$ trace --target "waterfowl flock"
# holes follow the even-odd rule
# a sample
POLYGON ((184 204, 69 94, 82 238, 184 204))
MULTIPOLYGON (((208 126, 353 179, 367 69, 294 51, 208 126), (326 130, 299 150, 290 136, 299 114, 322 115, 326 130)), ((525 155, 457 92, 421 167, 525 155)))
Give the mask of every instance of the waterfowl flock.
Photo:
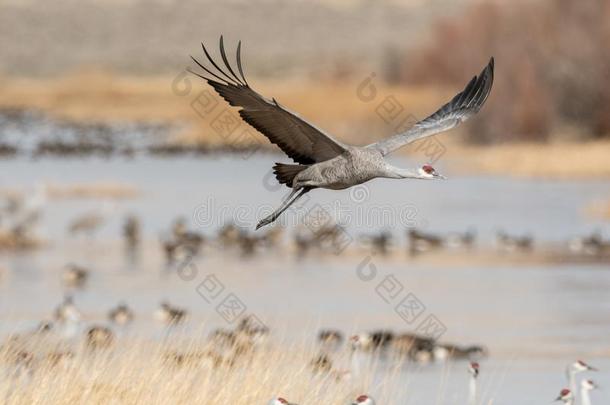
MULTIPOLYGON (((437 233, 413 227, 406 229, 404 239, 387 229, 352 235, 351 231, 331 220, 320 224, 304 224, 297 226, 292 235, 284 235, 284 228, 277 226, 258 231, 228 222, 216 229, 205 233, 198 229, 189 229, 187 220, 183 217, 176 217, 168 231, 159 236, 161 251, 167 262, 171 264, 187 256, 193 256, 205 251, 234 249, 240 253, 239 257, 246 258, 271 250, 282 250, 293 254, 298 258, 326 254, 339 255, 352 250, 364 251, 382 257, 405 253, 412 258, 439 252, 456 253, 468 253, 469 258, 476 252, 484 254, 495 253, 499 257, 524 257, 568 260, 605 261, 610 260, 610 242, 598 230, 586 235, 571 238, 562 243, 547 243, 535 240, 532 234, 510 234, 503 230, 497 230, 494 240, 477 241, 477 231, 472 227, 462 232, 437 233)), ((32 249, 45 245, 37 232, 48 198, 44 186, 38 185, 29 197, 14 193, 5 195, 0 206, 0 250, 32 249)), ((77 215, 66 226, 67 233, 73 237, 83 235, 90 239, 119 210, 115 202, 102 201, 97 209, 77 215)), ((136 214, 126 214, 122 227, 122 234, 127 252, 134 252, 146 239, 142 232, 142 222, 136 214)), ((73 270, 66 270, 66 283, 78 283, 80 279, 69 280, 71 276, 79 277, 73 270)))
POLYGON ((185 144, 171 141, 177 126, 167 123, 129 122, 103 123, 86 123, 64 119, 53 118, 38 110, 32 109, 10 108, 2 107, 0 111, 0 158, 9 159, 22 157, 35 159, 47 157, 63 158, 68 157, 126 157, 130 158, 140 154, 157 157, 198 156, 221 154, 251 155, 252 153, 265 151, 271 149, 257 142, 250 144, 227 144, 205 143, 185 144), (31 143, 18 142, 23 138, 31 139, 31 143))
MULTIPOLYGON (((471 228, 462 233, 454 232, 443 235, 412 228, 406 231, 406 249, 401 248, 399 238, 387 229, 372 233, 361 234, 354 240, 342 226, 326 224, 315 228, 304 226, 297 227, 291 237, 285 237, 282 227, 272 227, 267 231, 252 232, 229 223, 219 228, 215 235, 207 236, 194 230, 182 235, 174 229, 162 241, 162 247, 168 262, 173 262, 181 249, 185 248, 193 254, 200 253, 204 244, 207 248, 236 249, 241 253, 241 257, 251 257, 270 250, 279 250, 291 252, 298 258, 314 255, 326 254, 339 255, 346 251, 355 240, 354 248, 382 257, 406 251, 411 258, 437 251, 456 252, 471 252, 477 248, 476 231, 471 228)), ((598 231, 588 236, 574 238, 561 245, 551 245, 541 246, 538 253, 552 256, 556 252, 572 254, 575 260, 579 257, 603 261, 610 259, 610 241, 603 238, 598 231)), ((524 255, 536 253, 533 235, 510 235, 503 231, 498 231, 493 245, 498 255, 520 254, 524 255)))
POLYGON ((597 369, 589 365, 582 360, 578 360, 568 365, 566 372, 568 383, 570 388, 563 388, 560 392, 555 401, 560 401, 569 405, 574 405, 578 403, 581 405, 591 405, 591 391, 599 388, 592 380, 585 378, 581 380, 579 385, 576 384, 576 375, 582 373, 589 371, 597 371, 597 369), (580 393, 577 389, 580 388, 580 393))
MULTIPOLYGON (((565 388, 561 390, 555 401, 560 401, 568 405, 575 405, 579 397, 579 405, 592 405, 591 396, 591 391, 599 389, 598 385, 590 379, 582 378, 580 385, 580 396, 575 387, 571 389, 565 388)), ((480 403, 478 385, 478 381, 481 371, 481 365, 477 362, 469 362, 467 366, 467 371, 470 376, 468 384, 468 405, 475 405, 480 403)), ((568 374, 571 376, 584 371, 595 371, 594 368, 579 360, 569 365, 567 370, 572 370, 573 374, 568 374)), ((367 395, 359 395, 350 405, 376 405, 375 399, 367 395)), ((268 405, 291 405, 298 405, 280 397, 270 399, 268 405)), ((573 377, 569 377, 571 384, 573 377)))

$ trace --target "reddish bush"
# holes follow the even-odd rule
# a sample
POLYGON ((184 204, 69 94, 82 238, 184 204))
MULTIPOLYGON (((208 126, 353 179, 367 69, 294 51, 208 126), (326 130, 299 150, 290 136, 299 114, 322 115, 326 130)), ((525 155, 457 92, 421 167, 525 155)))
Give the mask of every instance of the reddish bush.
POLYGON ((493 92, 485 111, 473 124, 471 140, 477 142, 505 140, 546 140, 552 132, 565 124, 580 128, 583 136, 595 137, 610 136, 610 48, 610 0, 550 0, 545 2, 532 3, 477 4, 460 17, 439 22, 435 28, 429 43, 409 54, 410 58, 404 65, 403 79, 410 82, 442 82, 458 86, 464 83, 465 75, 480 69, 492 54, 496 57, 496 79, 493 92))

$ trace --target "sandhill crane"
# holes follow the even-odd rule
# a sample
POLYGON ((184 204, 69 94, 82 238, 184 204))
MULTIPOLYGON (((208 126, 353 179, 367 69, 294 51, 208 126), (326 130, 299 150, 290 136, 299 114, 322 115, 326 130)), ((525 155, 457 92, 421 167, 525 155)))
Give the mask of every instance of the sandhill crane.
POLYGON ((445 240, 440 236, 429 233, 425 233, 420 231, 416 229, 409 229, 407 234, 409 242, 409 251, 410 255, 415 256, 416 254, 434 249, 438 249, 443 247, 445 240))
POLYGON ((85 268, 75 264, 69 264, 63 272, 62 277, 63 282, 66 286, 71 287, 79 288, 84 286, 89 276, 89 271, 85 268))
POLYGON ((193 61, 206 73, 190 72, 202 78, 231 105, 240 108, 239 113, 242 119, 264 135, 297 164, 276 163, 273 168, 277 180, 293 190, 278 209, 257 224, 257 229, 273 222, 289 207, 306 193, 317 188, 337 190, 344 189, 378 178, 407 179, 445 179, 432 166, 427 164, 417 169, 405 169, 392 166, 384 157, 391 152, 415 141, 454 128, 478 112, 488 98, 492 87, 494 71, 493 57, 479 75, 474 77, 461 92, 431 115, 415 124, 411 129, 367 146, 351 146, 338 141, 282 106, 274 99, 269 100, 252 89, 247 82, 243 72, 240 53, 241 41, 237 45, 236 58, 238 76, 228 60, 221 35, 220 40, 220 53, 226 69, 222 69, 212 58, 202 43, 203 52, 213 67, 208 68, 192 56, 193 61))
POLYGON ((499 249, 506 252, 511 253, 518 251, 526 252, 527 251, 531 251, 533 246, 534 241, 532 236, 530 235, 517 236, 509 235, 503 231, 499 230, 496 235, 496 241, 499 249))
POLYGON ((47 189, 46 185, 40 183, 35 186, 33 193, 26 195, 17 196, 13 200, 9 200, 9 204, 6 208, 7 213, 11 216, 12 223, 10 227, 13 234, 21 237, 26 236, 32 232, 42 217, 43 211, 47 203, 47 189))
POLYGON ((442 343, 438 343, 434 345, 433 353, 435 362, 450 359, 457 360, 461 359, 474 360, 482 358, 487 355, 487 350, 485 347, 477 345, 463 346, 459 346, 454 344, 442 343))
POLYGON ((468 367, 468 371, 470 375, 469 388, 469 399, 468 403, 471 405, 475 405, 477 402, 477 376, 478 378, 480 368, 478 362, 471 362, 468 367))
POLYGON ((64 297, 63 302, 55 309, 54 318, 63 328, 63 334, 67 337, 73 337, 78 331, 82 315, 74 303, 72 296, 68 295, 64 297))
POLYGON ((139 220, 137 216, 133 215, 129 215, 125 220, 123 227, 123 235, 127 246, 129 250, 134 250, 139 243, 141 238, 141 225, 139 220))
POLYGON ((576 374, 586 371, 597 371, 597 369, 589 365, 582 360, 578 360, 568 365, 566 370, 566 374, 571 392, 577 395, 576 374))
POLYGON ((329 350, 334 351, 340 347, 344 339, 342 331, 331 329, 325 329, 318 332, 318 341, 321 345, 324 350, 329 350))
POLYGON ((109 311, 108 316, 109 320, 117 325, 124 326, 132 322, 134 318, 134 313, 125 303, 121 302, 118 306, 114 308, 109 311))
POLYGON ((113 343, 115 339, 114 333, 108 327, 100 326, 92 326, 87 330, 86 335, 86 345, 91 349, 102 349, 109 348, 113 343))
POLYGON ((170 326, 178 324, 182 322, 186 319, 188 314, 186 310, 181 308, 175 307, 170 304, 166 301, 160 303, 160 307, 155 313, 155 317, 160 321, 170 326))
POLYGON ((109 201, 104 201, 99 208, 93 211, 87 212, 75 218, 68 226, 68 232, 73 235, 84 234, 91 236, 109 219, 116 209, 116 204, 109 201))
POLYGON ((590 395, 589 393, 590 391, 598 388, 598 386, 591 380, 583 379, 581 382, 581 405, 591 405, 590 395))
POLYGON ((564 388, 560 392, 558 396, 555 400, 556 401, 563 401, 563 403, 569 405, 573 405, 574 403, 574 397, 572 392, 568 389, 564 388))

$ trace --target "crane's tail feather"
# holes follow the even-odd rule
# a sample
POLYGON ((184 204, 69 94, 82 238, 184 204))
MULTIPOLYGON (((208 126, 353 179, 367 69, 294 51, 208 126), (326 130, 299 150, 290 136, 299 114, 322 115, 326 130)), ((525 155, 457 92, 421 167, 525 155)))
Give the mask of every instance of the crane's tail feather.
POLYGON ((280 184, 285 184, 289 187, 292 188, 293 181, 297 174, 306 169, 308 165, 276 163, 273 167, 274 173, 276 177, 280 184))

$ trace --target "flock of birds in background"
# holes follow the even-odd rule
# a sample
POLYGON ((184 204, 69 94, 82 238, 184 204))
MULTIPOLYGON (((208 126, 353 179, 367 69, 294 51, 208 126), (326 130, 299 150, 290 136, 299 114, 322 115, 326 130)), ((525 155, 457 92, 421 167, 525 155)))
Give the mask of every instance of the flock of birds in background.
MULTIPOLYGON (((212 236, 188 228, 186 220, 179 218, 174 221, 172 229, 161 237, 161 246, 168 263, 174 262, 187 249, 191 255, 200 252, 205 245, 223 248, 237 248, 243 257, 251 256, 262 250, 281 247, 284 237, 282 227, 272 227, 265 233, 249 231, 232 223, 227 223, 212 236)), ((6 195, 0 207, 0 229, 2 249, 25 249, 35 247, 38 239, 36 232, 43 216, 48 194, 44 186, 38 186, 27 197, 22 194, 6 195)), ((292 245, 297 256, 301 257, 313 251, 336 253, 342 251, 346 231, 341 225, 334 223, 315 227, 298 226, 292 237, 292 245)), ((475 247, 477 237, 474 229, 459 233, 438 234, 414 228, 406 230, 407 252, 412 256, 434 251, 462 249, 469 250, 475 247)), ((117 214, 117 204, 108 200, 103 200, 97 209, 79 214, 68 223, 66 230, 69 235, 92 237, 117 214)), ((572 238, 563 245, 573 254, 591 257, 606 257, 610 252, 610 240, 606 240, 598 230, 587 235, 572 238)), ((535 238, 531 235, 512 235, 500 230, 496 232, 495 243, 498 253, 529 253, 535 250, 535 238)), ((387 229, 373 233, 363 234, 358 237, 359 246, 367 248, 374 254, 389 255, 396 247, 397 237, 387 229)), ((128 215, 123 226, 123 234, 129 249, 135 250, 142 239, 141 223, 136 215, 128 215)))
MULTIPOLYGON (((594 381, 585 378, 581 379, 580 388, 580 396, 578 396, 576 381, 576 375, 586 371, 595 371, 597 370, 579 359, 568 366, 566 372, 571 389, 565 388, 561 390, 555 401, 560 401, 568 405, 575 405, 578 397, 580 405, 591 405, 591 391, 599 388, 594 381)), ((477 380, 480 373, 480 366, 478 362, 469 362, 467 370, 470 375, 468 393, 468 405, 475 405, 478 403, 477 386, 477 380)), ((367 395, 361 395, 350 405, 376 405, 375 399, 367 395)), ((298 405, 298 404, 290 402, 283 398, 279 397, 269 401, 268 405, 298 405)))
MULTIPOLYGON (((389 330, 375 330, 352 335, 347 341, 349 364, 347 368, 334 367, 333 354, 339 355, 345 347, 346 339, 341 331, 332 329, 321 329, 316 337, 320 353, 312 359, 309 366, 313 375, 325 375, 337 382, 349 380, 374 366, 376 359, 383 358, 403 359, 421 364, 436 362, 467 360, 470 377, 468 388, 468 405, 479 404, 477 381, 481 368, 478 361, 487 355, 487 350, 481 346, 460 346, 438 342, 428 337, 411 333, 395 333, 389 330)), ((252 316, 243 316, 234 329, 215 329, 208 336, 208 349, 198 352, 168 351, 164 353, 164 363, 176 367, 199 364, 204 364, 212 369, 223 367, 234 367, 267 342, 271 331, 265 326, 261 326, 252 316)), ((9 340, 17 349, 9 352, 15 366, 14 375, 33 374, 37 361, 47 361, 55 365, 73 358, 75 354, 71 351, 51 352, 43 359, 37 359, 33 353, 20 349, 18 344, 21 340, 33 336, 43 337, 56 332, 64 338, 72 338, 81 331, 82 314, 69 295, 55 310, 53 322, 43 321, 34 331, 12 336, 9 340)), ((591 379, 582 379, 577 386, 577 375, 584 372, 598 370, 579 359, 566 368, 568 388, 562 389, 556 400, 569 405, 575 405, 580 398, 580 405, 591 405, 590 392, 599 387, 591 379)), ((115 344, 116 336, 111 327, 94 325, 84 329, 85 347, 92 352, 108 350, 115 344)), ((188 317, 188 311, 163 301, 153 316, 169 329, 185 322, 188 317)), ((124 303, 120 303, 108 312, 108 320, 118 328, 125 328, 134 321, 135 313, 124 303)), ((63 282, 73 287, 83 286, 87 278, 87 270, 74 266, 68 266, 64 273, 63 282)), ((374 399, 368 395, 360 395, 351 405, 375 405, 374 399)), ((270 399, 268 405, 298 405, 280 397, 270 399)))
MULTIPOLYGON (((322 330, 317 337, 322 350, 310 363, 313 373, 325 373, 340 381, 360 372, 361 361, 356 360, 361 353, 385 353, 419 363, 443 362, 449 359, 470 361, 468 368, 470 374, 469 391, 470 404, 477 404, 476 382, 480 367, 475 361, 487 355, 487 350, 481 346, 461 346, 437 342, 424 336, 380 330, 356 334, 347 341, 352 360, 347 370, 334 367, 332 354, 342 346, 343 334, 337 330, 322 330)), ((170 267, 201 253, 204 246, 214 246, 225 249, 237 249, 243 257, 249 257, 261 250, 280 248, 284 237, 282 227, 272 227, 264 233, 251 232, 230 223, 220 228, 213 237, 188 228, 186 220, 178 218, 160 239, 162 253, 170 267)), ((213 367, 232 366, 266 340, 270 330, 253 325, 249 318, 244 318, 234 330, 215 330, 209 336, 212 349, 201 353, 166 353, 166 361, 179 365, 195 362, 209 362, 213 367)), ((46 199, 44 189, 39 188, 27 198, 11 196, 5 200, 0 212, 0 229, 18 240, 26 241, 34 238, 34 231, 41 218, 46 199)), ((410 228, 406 233, 408 253, 412 256, 442 249, 471 249, 475 246, 476 234, 474 230, 441 235, 410 228)), ((323 226, 315 230, 303 226, 297 229, 293 237, 293 244, 299 257, 312 252, 336 252, 340 246, 343 230, 338 224, 323 226)), ((82 315, 71 295, 67 295, 54 312, 54 322, 42 322, 35 333, 44 334, 59 330, 63 336, 73 337, 81 331, 82 315)), ((569 387, 562 390, 556 400, 572 405, 579 399, 581 405, 591 405, 590 391, 598 387, 593 381, 586 379, 581 380, 579 396, 575 379, 578 373, 594 369, 580 360, 568 366, 569 387)), ((104 202, 99 209, 77 217, 67 225, 67 232, 73 235, 93 236, 113 215, 115 208, 112 203, 104 202)), ((610 250, 610 242, 603 239, 600 233, 595 232, 590 235, 573 239, 567 244, 573 253, 599 255, 610 250)), ((108 349, 115 343, 116 335, 110 326, 92 325, 84 331, 85 345, 92 350, 108 349)), ((534 238, 528 235, 516 236, 499 231, 496 236, 496 245, 499 252, 531 252, 534 248, 534 238)), ((361 236, 358 240, 375 254, 388 255, 395 246, 395 238, 388 230, 361 236)), ((189 311, 163 301, 153 316, 169 328, 186 322, 189 311)), ((132 215, 125 219, 122 230, 126 248, 133 253, 142 241, 142 224, 136 216, 132 215)), ((91 271, 81 265, 69 264, 62 273, 63 284, 70 289, 82 288, 86 283, 91 271)), ((108 312, 108 320, 120 329, 128 326, 135 318, 134 311, 122 302, 108 312)), ((20 370, 34 371, 35 357, 31 352, 20 350, 13 354, 20 370)), ((65 351, 50 353, 48 360, 57 363, 73 357, 74 353, 65 351)), ((368 395, 362 395, 354 400, 353 405, 374 405, 375 401, 368 395)), ((271 400, 268 405, 297 405, 279 397, 271 400)))
MULTIPOLYGON (((345 381, 361 375, 372 368, 378 358, 391 359, 425 364, 464 360, 468 362, 469 383, 468 387, 469 405, 480 403, 477 394, 477 379, 480 373, 479 361, 488 355, 487 348, 478 345, 462 346, 439 342, 425 336, 407 332, 397 333, 390 330, 374 330, 355 334, 348 338, 338 329, 321 329, 317 336, 317 345, 319 352, 308 365, 313 375, 325 375, 337 382, 345 381), (341 362, 347 352, 347 368, 335 367, 335 356, 341 362)), ((63 302, 54 310, 53 321, 44 321, 32 331, 11 336, 8 341, 16 348, 7 352, 15 366, 14 375, 33 374, 38 363, 46 361, 56 365, 74 358, 76 354, 69 350, 50 352, 43 359, 22 348, 19 342, 32 336, 43 337, 51 335, 71 340, 83 336, 84 347, 91 352, 110 350, 114 347, 118 336, 125 332, 137 315, 124 301, 108 311, 107 318, 117 331, 110 325, 92 324, 84 328, 83 315, 70 295, 66 295, 63 302)), ((233 329, 216 329, 209 334, 205 350, 193 352, 167 351, 163 354, 165 363, 173 367, 202 364, 212 369, 237 366, 269 341, 270 331, 266 326, 260 325, 252 316, 244 316, 233 329)), ((566 373, 569 388, 562 389, 556 400, 569 405, 575 405, 577 397, 582 405, 591 405, 590 391, 599 387, 591 380, 583 378, 578 386, 576 378, 579 373, 597 370, 580 360, 568 365, 566 373)), ((156 320, 163 325, 168 334, 173 328, 186 322, 189 316, 188 310, 163 301, 153 315, 156 320)), ((62 276, 62 282, 69 292, 85 287, 90 273, 86 268, 72 264, 65 267, 62 276)), ((128 241, 135 242, 138 228, 132 218, 125 225, 125 233, 128 241)), ((353 400, 352 405, 375 405, 375 400, 368 395, 362 395, 353 400)), ((187 232, 179 221, 174 232, 192 241, 195 237, 187 232)), ((298 405, 278 396, 269 401, 268 405, 298 405)))
MULTIPOLYGON (((360 333, 346 339, 339 330, 321 330, 318 337, 321 352, 311 360, 310 366, 313 373, 326 373, 339 381, 361 372, 363 354, 389 353, 391 357, 401 358, 422 364, 449 360, 469 360, 471 405, 476 403, 476 380, 479 374, 479 360, 487 355, 487 350, 479 345, 463 346, 438 342, 424 336, 381 330, 360 333), (347 368, 336 368, 333 356, 346 342, 352 360, 347 368)), ((271 227, 265 232, 253 233, 230 223, 220 228, 213 237, 189 228, 185 219, 177 218, 160 239, 161 250, 170 269, 184 260, 201 253, 205 246, 237 250, 245 257, 254 255, 260 250, 281 248, 284 237, 282 227, 271 227)), ((213 367, 232 366, 267 340, 269 329, 254 324, 247 316, 232 330, 217 329, 208 336, 212 349, 199 353, 166 352, 166 361, 179 365, 195 362, 209 362, 213 367)), ((33 238, 34 231, 42 216, 46 198, 44 189, 39 187, 27 198, 10 196, 0 208, 0 230, 22 239, 33 238)), ((410 228, 407 232, 408 251, 412 256, 439 249, 473 248, 476 240, 475 231, 438 235, 410 228)), ((311 251, 334 251, 340 245, 343 229, 337 224, 324 226, 314 230, 306 227, 297 228, 292 241, 298 255, 302 256, 311 251)), ((71 295, 67 295, 52 315, 55 320, 42 322, 33 333, 38 334, 58 333, 65 337, 75 337, 82 332, 82 314, 71 295)), ((580 360, 568 366, 569 388, 563 389, 556 400, 572 405, 578 399, 582 405, 590 405, 590 391, 598 387, 592 380, 583 379, 578 387, 575 378, 578 373, 595 369, 580 360)), ((115 205, 104 201, 98 210, 77 217, 67 225, 67 233, 91 237, 114 215, 115 205)), ((118 336, 110 326, 92 325, 84 330, 84 343, 91 351, 112 348, 118 336)), ((568 245, 573 252, 591 255, 603 254, 610 246, 596 231, 589 236, 573 239, 568 245)), ((514 236, 498 231, 496 241, 500 252, 528 252, 534 250, 534 239, 530 236, 514 236)), ((169 329, 188 320, 188 311, 163 300, 153 316, 169 329)), ((393 235, 386 230, 373 234, 361 235, 359 240, 375 254, 388 255, 395 244, 393 235)), ((122 231, 125 245, 128 251, 137 251, 142 241, 142 225, 138 217, 131 215, 124 220, 122 231)), ((71 263, 62 272, 62 282, 70 291, 84 287, 90 275, 90 269, 71 263)), ((134 321, 135 313, 126 303, 121 302, 108 312, 108 320, 121 331, 134 321)), ((19 350, 12 355, 19 369, 32 373, 37 359, 29 351, 19 350)), ((49 353, 47 360, 57 363, 75 356, 69 351, 49 353)), ((362 395, 351 404, 365 405, 376 404, 370 396, 362 395)), ((269 404, 292 404, 280 397, 271 400, 269 404)))

